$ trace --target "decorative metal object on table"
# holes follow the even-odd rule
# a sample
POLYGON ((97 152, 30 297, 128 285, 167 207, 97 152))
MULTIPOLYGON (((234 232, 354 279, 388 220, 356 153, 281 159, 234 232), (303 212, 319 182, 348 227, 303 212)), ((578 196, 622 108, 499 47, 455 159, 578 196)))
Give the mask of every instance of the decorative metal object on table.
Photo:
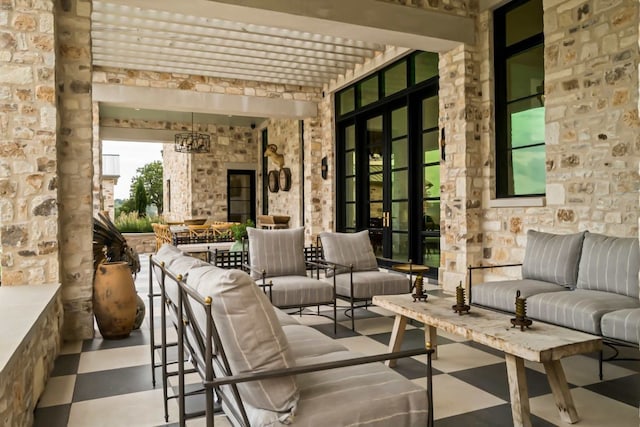
POLYGON ((531 328, 532 320, 526 317, 526 299, 520 297, 521 293, 518 289, 516 293, 515 306, 515 311, 516 317, 510 320, 513 328, 519 326, 522 332, 525 328, 531 328))
POLYGON ((393 266, 394 270, 410 274, 410 282, 414 281, 413 280, 413 274, 416 273, 416 278, 410 288, 410 291, 415 291, 412 295, 414 302, 418 301, 422 301, 426 302, 428 295, 424 292, 423 283, 423 274, 429 270, 429 267, 423 265, 417 264, 413 264, 410 259, 408 264, 401 264, 393 266))
POLYGON ((461 315, 468 313, 470 309, 469 305, 465 304, 465 290, 463 286, 461 281, 459 285, 456 289, 456 304, 452 306, 453 311, 461 315))

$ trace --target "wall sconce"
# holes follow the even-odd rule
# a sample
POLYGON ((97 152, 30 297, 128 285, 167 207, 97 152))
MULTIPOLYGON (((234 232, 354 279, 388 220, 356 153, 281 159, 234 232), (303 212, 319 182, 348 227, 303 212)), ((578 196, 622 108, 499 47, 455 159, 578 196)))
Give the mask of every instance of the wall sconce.
POLYGON ((321 174, 322 178, 326 180, 328 175, 328 161, 327 156, 324 156, 321 161, 321 174))

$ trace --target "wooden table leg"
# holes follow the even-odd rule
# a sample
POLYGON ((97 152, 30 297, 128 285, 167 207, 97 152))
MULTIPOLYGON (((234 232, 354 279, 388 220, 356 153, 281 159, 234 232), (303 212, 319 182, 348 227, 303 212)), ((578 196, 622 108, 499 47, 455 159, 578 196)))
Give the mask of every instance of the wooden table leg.
POLYGON ((513 420, 514 427, 531 427, 529 400, 525 371, 524 362, 522 358, 509 354, 505 353, 505 357, 507 369, 513 420))
MULTIPOLYGON (((389 352, 394 352, 400 350, 408 318, 398 314, 395 317, 394 325, 392 331, 389 346, 389 352)), ((386 360, 385 364, 390 367, 396 367, 397 359, 386 360)))
POLYGON ((432 355, 432 360, 437 360, 437 328, 429 325, 424 325, 425 337, 425 345, 427 348, 431 348, 435 351, 432 355))
POLYGON ((547 375, 550 387, 553 393, 556 404, 559 411, 560 417, 564 422, 571 423, 576 423, 579 419, 568 385, 562 365, 560 360, 554 360, 547 362, 543 362, 544 367, 547 375))

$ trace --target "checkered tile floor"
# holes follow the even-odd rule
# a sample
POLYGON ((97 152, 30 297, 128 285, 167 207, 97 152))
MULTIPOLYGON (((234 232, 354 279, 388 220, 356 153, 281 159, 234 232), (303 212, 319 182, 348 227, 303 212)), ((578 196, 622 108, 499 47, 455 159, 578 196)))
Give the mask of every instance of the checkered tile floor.
MULTIPOLYGON (((155 389, 151 380, 148 318, 142 327, 123 340, 102 340, 96 330, 96 339, 66 343, 56 361, 54 370, 35 412, 35 426, 175 426, 178 420, 176 399, 169 400, 169 423, 164 420, 162 390, 159 369, 155 389)), ((444 334, 439 337, 438 360, 433 361, 434 413, 437 427, 485 426, 490 427, 512 426, 506 368, 502 354, 486 347, 444 334)), ((563 365, 581 421, 577 425, 581 427, 638 426, 640 401, 640 361, 606 362, 604 368, 604 381, 598 381, 596 354, 563 359, 563 365)), ((374 353, 386 351, 393 322, 392 314, 376 307, 357 311, 356 334, 350 330, 350 321, 341 311, 336 339, 349 349, 364 353, 374 353)), ((527 377, 533 426, 568 426, 560 420, 542 365, 527 362, 527 377)), ((426 388, 426 356, 399 360, 397 371, 426 388)), ((308 324, 333 337, 331 320, 322 316, 304 315, 296 318, 302 323, 308 324)), ((409 325, 404 340, 403 349, 421 346, 425 337, 419 325, 409 325)), ((137 291, 147 301, 148 274, 143 271, 136 280, 137 291)), ((186 409, 193 411, 204 408, 204 400, 197 396, 188 400, 186 409)), ((622 349, 623 356, 639 358, 638 349, 622 349)), ((216 417, 216 426, 230 426, 223 414, 216 417)), ((192 373, 186 380, 195 387, 199 377, 192 373)), ((188 421, 189 426, 204 425, 204 418, 188 421)), ((173 387, 177 386, 177 377, 169 380, 173 387)), ((434 286, 429 292, 440 293, 434 286)), ((149 265, 143 261, 143 270, 149 265)))

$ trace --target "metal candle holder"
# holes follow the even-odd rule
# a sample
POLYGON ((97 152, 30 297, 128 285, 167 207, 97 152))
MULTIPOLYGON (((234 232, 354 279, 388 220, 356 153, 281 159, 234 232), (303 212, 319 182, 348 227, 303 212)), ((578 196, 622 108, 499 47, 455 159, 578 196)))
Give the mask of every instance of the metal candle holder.
POLYGON ((465 304, 465 290, 460 281, 460 285, 456 289, 456 304, 452 306, 453 311, 461 315, 468 313, 470 309, 469 305, 465 304))
POLYGON ((414 284, 414 288, 415 292, 412 296, 414 302, 419 301, 424 301, 426 302, 428 296, 425 292, 424 294, 423 283, 423 279, 422 274, 418 274, 416 277, 414 284))
POLYGON ((524 331, 525 327, 529 328, 532 323, 532 320, 526 317, 526 299, 520 297, 521 293, 518 289, 516 293, 515 306, 515 311, 516 317, 511 319, 512 327, 520 327, 521 331, 524 331))

